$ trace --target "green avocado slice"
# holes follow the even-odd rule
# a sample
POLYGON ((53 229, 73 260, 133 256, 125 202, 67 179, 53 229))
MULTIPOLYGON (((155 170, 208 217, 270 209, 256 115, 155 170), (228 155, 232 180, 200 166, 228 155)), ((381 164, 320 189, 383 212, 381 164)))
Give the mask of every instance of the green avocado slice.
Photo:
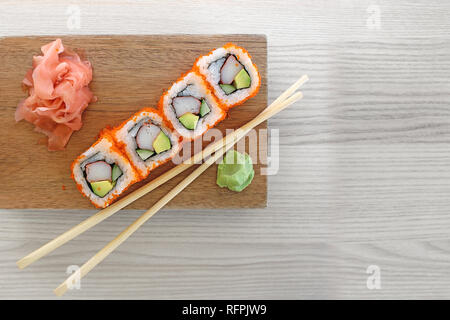
POLYGON ((115 163, 112 169, 112 177, 111 177, 113 182, 115 182, 123 173, 119 166, 116 164, 115 163))
POLYGON ((199 119, 199 116, 189 112, 187 112, 177 119, 183 124, 183 126, 186 128, 190 130, 194 130, 195 129, 199 119))
POLYGON ((153 142, 153 147, 156 153, 158 154, 165 151, 170 149, 171 148, 171 144, 170 140, 165 133, 161 130, 158 135, 153 142))
POLYGON ((222 89, 227 95, 233 93, 233 92, 237 90, 236 89, 233 85, 227 84, 219 84, 222 89))
POLYGON ((154 153, 154 151, 143 149, 136 149, 136 151, 140 158, 145 161, 146 160, 151 157, 154 153))
POLYGON ((241 89, 250 87, 251 80, 249 75, 244 68, 235 76, 234 80, 234 84, 236 88, 237 89, 241 89))
POLYGON ((201 104, 200 111, 200 116, 203 117, 209 113, 210 113, 211 110, 210 109, 206 101, 203 99, 201 104))
POLYGON ((92 190, 96 195, 100 197, 104 197, 109 191, 111 191, 115 184, 114 182, 114 185, 111 181, 107 180, 104 180, 106 181, 98 181, 90 183, 91 185, 92 190))

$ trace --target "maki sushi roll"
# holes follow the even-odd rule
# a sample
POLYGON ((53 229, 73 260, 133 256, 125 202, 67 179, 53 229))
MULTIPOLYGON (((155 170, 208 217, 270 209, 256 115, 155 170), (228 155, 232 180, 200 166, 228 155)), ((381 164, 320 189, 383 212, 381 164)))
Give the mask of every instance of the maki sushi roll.
POLYGON ((173 158, 179 152, 181 147, 180 142, 181 138, 167 126, 158 110, 151 108, 144 108, 127 120, 123 122, 120 126, 112 130, 112 134, 118 145, 128 157, 143 179, 147 177, 150 171, 173 158))
POLYGON ((213 92, 223 105, 228 109, 241 104, 258 93, 261 82, 260 75, 256 66, 252 61, 250 55, 246 50, 231 43, 229 43, 222 47, 214 50, 209 53, 209 54, 199 57, 193 67, 204 77, 211 87, 213 92))
POLYGON ((72 164, 72 177, 75 181, 80 192, 88 198, 96 207, 101 208, 107 207, 111 203, 125 190, 132 184, 140 180, 139 175, 129 161, 115 144, 113 138, 104 131, 98 140, 87 150, 74 160, 72 164))
POLYGON ((207 84, 200 75, 194 72, 189 72, 174 83, 164 94, 161 98, 159 104, 159 108, 168 122, 186 141, 190 141, 203 134, 217 123, 225 118, 226 113, 222 108, 216 98, 209 89, 207 84))

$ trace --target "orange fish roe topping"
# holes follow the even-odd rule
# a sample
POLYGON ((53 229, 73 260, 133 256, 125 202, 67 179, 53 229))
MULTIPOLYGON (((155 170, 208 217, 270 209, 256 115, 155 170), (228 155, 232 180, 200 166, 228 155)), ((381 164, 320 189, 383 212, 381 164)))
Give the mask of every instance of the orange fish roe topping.
POLYGON ((141 180, 140 176, 138 174, 132 166, 128 159, 115 144, 114 140, 107 129, 103 129, 100 133, 97 141, 88 149, 86 151, 96 146, 103 141, 106 140, 111 144, 107 149, 117 157, 123 160, 124 162, 129 164, 133 171, 127 173, 131 175, 128 183, 123 189, 120 194, 115 190, 109 193, 105 202, 101 205, 95 202, 85 190, 85 188, 82 183, 77 181, 74 174, 76 166, 81 164, 87 157, 84 153, 79 156, 72 162, 71 169, 72 172, 71 177, 76 182, 77 188, 83 195, 87 197, 94 206, 98 208, 103 208, 114 202, 117 197, 126 190, 133 184, 141 180))
MULTIPOLYGON (((136 123, 142 120, 138 119, 148 115, 152 121, 156 121, 156 125, 161 127, 168 131, 168 136, 171 141, 175 146, 175 140, 172 140, 175 136, 169 124, 165 119, 159 110, 154 108, 149 107, 145 107, 140 110, 123 122, 117 127, 111 130, 110 133, 113 137, 115 141, 116 146, 121 150, 122 154, 126 155, 130 162, 133 166, 139 175, 141 180, 146 178, 150 173, 154 169, 160 165, 169 161, 173 158, 173 155, 165 159, 161 160, 154 160, 149 163, 145 163, 145 169, 138 163, 134 162, 133 158, 134 156, 133 154, 134 150, 131 150, 122 137, 124 133, 119 131, 123 131, 125 127, 128 123, 136 123), (159 125, 159 121, 161 122, 159 125)), ((177 143, 178 145, 180 141, 180 137, 178 137, 177 143)))
MULTIPOLYGON (((213 100, 215 105, 216 105, 220 108, 222 113, 220 115, 215 121, 215 122, 206 126, 207 129, 203 132, 203 134, 218 123, 224 119, 227 115, 226 111, 226 107, 217 97, 214 93, 214 90, 210 84, 206 80, 203 75, 194 68, 184 73, 172 84, 168 90, 164 91, 158 102, 158 109, 162 115, 165 121, 171 130, 177 131, 170 120, 169 120, 164 111, 164 102, 166 98, 169 94, 169 90, 178 83, 185 81, 185 77, 192 73, 201 80, 195 83, 206 91, 208 98, 213 100)), ((182 138, 184 142, 188 142, 194 140, 199 136, 193 137, 186 137, 182 138)))
MULTIPOLYGON (((126 190, 133 184, 143 179, 153 170, 157 167, 171 160, 173 156, 161 160, 157 160, 153 162, 148 172, 145 176, 142 173, 132 161, 127 151, 127 146, 125 142, 119 141, 116 134, 120 130, 130 121, 136 123, 142 113, 146 112, 157 115, 162 118, 162 125, 170 131, 176 131, 172 124, 167 118, 163 111, 164 100, 169 94, 169 89, 164 91, 159 100, 157 105, 157 109, 147 107, 140 110, 114 128, 108 127, 104 128, 99 134, 99 138, 91 147, 95 147, 103 139, 110 141, 109 151, 115 154, 125 162, 130 164, 130 166, 134 171, 131 181, 120 193, 115 189, 111 191, 105 204, 101 206, 90 198, 85 192, 82 184, 76 181, 74 175, 74 170, 75 166, 85 160, 86 156, 82 154, 75 159, 71 166, 72 172, 72 177, 75 181, 77 185, 77 189, 84 195, 89 198, 96 208, 104 208, 113 202, 126 190)), ((217 49, 213 49, 207 54, 197 58, 192 69, 184 73, 175 81, 173 85, 183 80, 191 71, 203 81, 198 84, 205 88, 211 98, 222 111, 219 118, 213 123, 206 125, 207 129, 205 132, 213 127, 228 116, 227 111, 232 107, 239 105, 243 103, 257 94, 260 88, 261 82, 261 76, 254 62, 251 62, 256 71, 258 84, 249 95, 231 106, 219 99, 215 92, 213 85, 208 82, 205 76, 201 73, 197 63, 201 58, 212 54, 217 49)), ((224 50, 232 48, 240 50, 251 59, 251 56, 247 50, 232 43, 228 43, 223 46, 224 50)), ((179 150, 181 150, 182 144, 197 138, 189 139, 184 139, 182 136, 178 135, 179 150)), ((245 56, 241 54, 235 54, 238 60, 245 56)), ((235 67, 239 67, 238 62, 235 67)))
MULTIPOLYGON (((242 104, 248 100, 256 95, 259 91, 261 84, 261 76, 257 67, 255 63, 252 60, 252 65, 256 71, 258 79, 258 84, 256 88, 249 95, 238 102, 228 106, 224 103, 222 104, 226 106, 224 110, 228 110, 234 107, 242 104)), ((205 81, 207 82, 210 89, 215 95, 216 92, 213 86, 209 83, 204 75, 200 72, 200 68, 197 65, 201 58, 214 54, 212 53, 219 48, 215 48, 206 54, 201 56, 196 59, 194 65, 193 70, 200 74, 205 81)), ((252 57, 248 51, 244 48, 236 45, 230 42, 223 46, 224 49, 235 49, 240 50, 248 56, 248 58, 252 59, 252 57)), ((242 59, 240 54, 235 54, 238 60, 242 59)))

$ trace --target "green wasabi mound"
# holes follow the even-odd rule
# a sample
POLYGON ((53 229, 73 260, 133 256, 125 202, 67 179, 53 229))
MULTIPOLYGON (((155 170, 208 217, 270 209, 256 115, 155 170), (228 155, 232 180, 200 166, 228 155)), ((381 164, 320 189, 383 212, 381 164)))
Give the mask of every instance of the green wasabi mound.
POLYGON ((252 181, 254 176, 254 171, 253 167, 252 160, 249 155, 245 153, 243 154, 238 152, 234 150, 229 150, 226 154, 222 162, 219 164, 217 172, 217 185, 221 187, 226 187, 230 190, 237 192, 244 190, 252 181))

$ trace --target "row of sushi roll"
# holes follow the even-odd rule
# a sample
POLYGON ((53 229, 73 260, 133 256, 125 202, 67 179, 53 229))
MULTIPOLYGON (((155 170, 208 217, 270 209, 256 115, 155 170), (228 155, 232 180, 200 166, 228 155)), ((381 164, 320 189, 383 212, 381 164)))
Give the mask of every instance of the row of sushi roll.
POLYGON ((103 208, 109 205, 132 184, 147 177, 153 169, 171 160, 181 149, 183 142, 190 141, 202 135, 209 129, 225 118, 228 110, 233 107, 241 104, 258 92, 261 82, 259 73, 249 54, 245 49, 230 43, 197 59, 191 71, 181 76, 162 96, 158 104, 158 109, 144 108, 115 128, 103 129, 98 140, 72 163, 72 176, 82 194, 89 198, 96 207, 103 208))

